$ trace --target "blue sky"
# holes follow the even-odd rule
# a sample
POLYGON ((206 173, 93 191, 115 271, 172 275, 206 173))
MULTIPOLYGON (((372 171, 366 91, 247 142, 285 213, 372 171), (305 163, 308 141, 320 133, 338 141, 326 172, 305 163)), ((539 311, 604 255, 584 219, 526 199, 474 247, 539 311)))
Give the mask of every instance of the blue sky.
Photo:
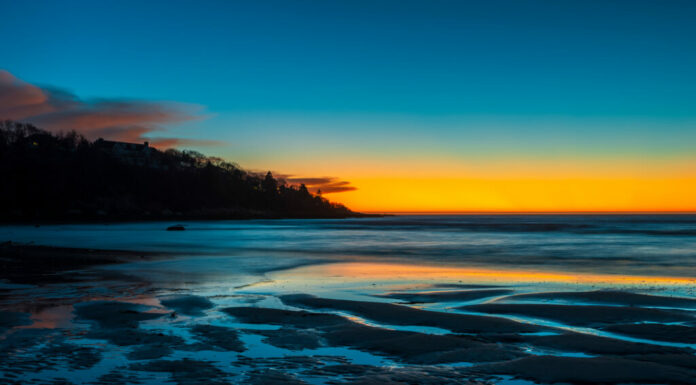
POLYGON ((182 2, 2 1, 3 68, 28 81, 63 86, 84 97, 129 97, 173 100, 203 104, 216 113, 286 111, 423 115, 528 114, 586 116, 693 116, 695 109, 696 51, 694 47, 696 4, 692 2, 524 1, 465 2, 461 1, 374 1, 182 2))
POLYGON ((696 143, 696 1, 165 1, 1 1, 0 68, 29 83, 66 89, 84 99, 121 98, 190 103, 202 106, 201 118, 171 127, 163 135, 222 141, 218 145, 198 148, 235 160, 248 167, 307 174, 322 160, 334 165, 359 153, 362 158, 419 161, 443 156, 454 162, 497 160, 508 157, 542 159, 689 157, 696 143))

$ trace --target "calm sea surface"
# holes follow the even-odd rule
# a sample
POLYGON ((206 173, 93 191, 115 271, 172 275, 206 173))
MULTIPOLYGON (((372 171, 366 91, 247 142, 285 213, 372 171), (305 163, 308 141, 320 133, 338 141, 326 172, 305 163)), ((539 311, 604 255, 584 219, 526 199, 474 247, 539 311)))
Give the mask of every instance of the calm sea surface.
POLYGON ((485 266, 593 273, 696 277, 696 215, 473 215, 449 216, 399 216, 379 218, 335 220, 271 220, 182 222, 188 230, 181 232, 168 232, 164 229, 173 222, 26 226, 0 226, 0 241, 29 242, 42 245, 170 252, 184 255, 227 256, 229 260, 216 268, 247 269, 261 271, 314 263, 358 261, 411 263, 459 267, 485 266))

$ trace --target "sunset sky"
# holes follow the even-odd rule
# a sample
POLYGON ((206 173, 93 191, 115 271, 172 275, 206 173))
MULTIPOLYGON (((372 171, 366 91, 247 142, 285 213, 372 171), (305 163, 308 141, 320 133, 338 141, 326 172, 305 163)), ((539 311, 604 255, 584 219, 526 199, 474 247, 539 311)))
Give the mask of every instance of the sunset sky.
POLYGON ((236 162, 247 169, 298 178, 316 178, 314 187, 323 186, 327 197, 361 211, 695 211, 696 203, 696 1, 215 1, 0 1, 0 118, 31 122, 54 131, 76 129, 89 137, 151 142, 160 147, 190 148, 236 162))

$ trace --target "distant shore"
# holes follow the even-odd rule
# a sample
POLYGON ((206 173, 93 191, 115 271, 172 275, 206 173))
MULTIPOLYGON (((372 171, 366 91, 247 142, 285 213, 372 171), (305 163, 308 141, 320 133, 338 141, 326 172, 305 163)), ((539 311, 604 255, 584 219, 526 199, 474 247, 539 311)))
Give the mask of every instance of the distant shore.
POLYGON ((90 141, 75 133, 55 134, 24 123, 7 121, 0 123, 0 174, 4 176, 0 188, 0 223, 81 222, 107 222, 157 220, 196 220, 306 218, 316 219, 366 217, 371 215, 354 212, 342 204, 328 201, 319 190, 274 177, 270 171, 265 174, 247 171, 235 164, 219 158, 206 156, 194 151, 168 149, 161 151, 144 144, 102 140, 90 141))

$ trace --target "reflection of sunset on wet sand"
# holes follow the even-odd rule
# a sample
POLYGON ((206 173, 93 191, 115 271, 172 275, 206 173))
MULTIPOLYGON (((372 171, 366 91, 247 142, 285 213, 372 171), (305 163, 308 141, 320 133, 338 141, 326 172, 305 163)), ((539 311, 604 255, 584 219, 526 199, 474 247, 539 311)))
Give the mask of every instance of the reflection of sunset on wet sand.
POLYGON ((495 284, 542 283, 546 282, 590 285, 680 285, 689 285, 696 284, 696 278, 688 277, 672 277, 577 273, 507 269, 452 267, 441 267, 429 265, 398 264, 382 263, 363 263, 355 262, 307 266, 279 273, 276 278, 301 279, 322 279, 328 277, 345 280, 368 281, 372 280, 389 281, 424 281, 453 282, 477 284, 495 284))

